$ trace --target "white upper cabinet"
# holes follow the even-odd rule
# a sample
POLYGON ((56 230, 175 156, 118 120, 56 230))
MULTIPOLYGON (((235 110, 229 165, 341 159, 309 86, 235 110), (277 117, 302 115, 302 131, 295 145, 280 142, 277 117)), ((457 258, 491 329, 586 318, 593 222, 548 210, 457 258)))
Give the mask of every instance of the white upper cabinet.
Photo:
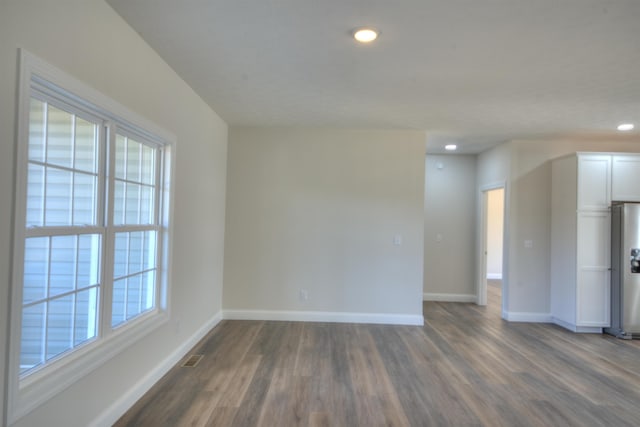
POLYGON ((612 200, 621 201, 640 201, 640 155, 636 154, 625 154, 621 155, 612 155, 612 200))
POLYGON ((588 155, 578 155, 578 210, 607 210, 611 203, 611 169, 612 157, 609 155, 600 155, 588 154, 588 155))

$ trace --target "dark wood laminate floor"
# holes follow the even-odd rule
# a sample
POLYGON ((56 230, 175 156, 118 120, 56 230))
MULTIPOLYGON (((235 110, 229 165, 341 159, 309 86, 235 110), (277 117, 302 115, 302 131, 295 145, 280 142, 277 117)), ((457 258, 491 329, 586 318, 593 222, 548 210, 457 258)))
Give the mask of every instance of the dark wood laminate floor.
POLYGON ((174 368, 118 421, 117 426, 492 426, 640 426, 640 344, 599 335, 574 334, 552 325, 507 323, 499 318, 500 287, 490 285, 487 308, 471 304, 424 302, 425 327, 310 323, 242 321, 223 321, 192 352, 205 355, 195 368, 174 368))

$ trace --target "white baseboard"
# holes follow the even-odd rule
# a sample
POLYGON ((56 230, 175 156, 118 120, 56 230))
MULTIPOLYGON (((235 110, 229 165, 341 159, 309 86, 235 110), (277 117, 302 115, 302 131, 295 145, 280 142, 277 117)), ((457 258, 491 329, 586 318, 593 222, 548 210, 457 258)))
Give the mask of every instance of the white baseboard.
POLYGON ((485 277, 489 280, 502 280, 502 274, 500 273, 487 273, 487 277, 485 277))
POLYGON ((222 312, 218 312, 163 361, 149 372, 133 386, 120 398, 114 402, 91 423, 91 427, 111 426, 130 408, 157 382, 173 367, 183 358, 183 356, 223 319, 222 312))
POLYGON ((601 327, 592 327, 580 326, 576 326, 576 328, 575 332, 578 333, 586 333, 603 334, 603 328, 601 327))
POLYGON ((504 318, 509 321, 516 322, 542 323, 552 323, 552 317, 551 313, 525 312, 505 312, 504 318))
POLYGON ((338 312, 303 311, 249 310, 223 310, 223 319, 240 320, 257 320, 280 321, 326 322, 347 323, 382 324, 405 325, 424 325, 424 317, 420 315, 394 314, 380 313, 360 313, 338 312))
POLYGON ((574 332, 579 333, 594 333, 603 334, 603 327, 596 327, 578 326, 574 324, 552 316, 552 323, 574 332))
POLYGON ((476 295, 468 294, 455 294, 433 293, 423 293, 423 300, 426 301, 451 302, 457 302, 476 303, 477 299, 476 295))
POLYGON ((556 317, 552 317, 552 323, 553 323, 564 328, 569 330, 573 332, 576 332, 576 325, 558 318, 556 317))

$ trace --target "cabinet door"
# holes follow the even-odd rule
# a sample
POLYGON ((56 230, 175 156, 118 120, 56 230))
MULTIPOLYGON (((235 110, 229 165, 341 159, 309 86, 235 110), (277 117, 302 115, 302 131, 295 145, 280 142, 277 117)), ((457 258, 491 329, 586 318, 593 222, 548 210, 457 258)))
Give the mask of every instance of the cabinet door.
POLYGON ((578 156, 578 210, 600 210, 609 209, 611 198, 611 155, 594 155, 588 154, 578 156))
POLYGON ((577 326, 610 327, 610 212, 591 212, 578 214, 577 280, 576 297, 577 326))
POLYGON ((625 201, 640 201, 640 155, 630 154, 626 155, 614 155, 612 159, 612 200, 625 201))
POLYGON ((577 326, 592 327, 610 327, 610 309, 609 304, 610 298, 609 271, 600 269, 595 269, 591 271, 587 269, 582 269, 578 275, 579 286, 577 296, 578 296, 577 307, 577 326))

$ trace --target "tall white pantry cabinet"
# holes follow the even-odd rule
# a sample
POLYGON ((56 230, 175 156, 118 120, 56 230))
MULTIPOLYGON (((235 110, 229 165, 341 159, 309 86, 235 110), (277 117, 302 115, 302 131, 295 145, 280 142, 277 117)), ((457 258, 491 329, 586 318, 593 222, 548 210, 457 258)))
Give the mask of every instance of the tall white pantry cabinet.
POLYGON ((640 155, 620 153, 578 153, 557 159, 552 162, 551 279, 551 312, 554 323, 576 332, 602 333, 602 328, 610 326, 610 207, 612 201, 640 201, 640 155))

